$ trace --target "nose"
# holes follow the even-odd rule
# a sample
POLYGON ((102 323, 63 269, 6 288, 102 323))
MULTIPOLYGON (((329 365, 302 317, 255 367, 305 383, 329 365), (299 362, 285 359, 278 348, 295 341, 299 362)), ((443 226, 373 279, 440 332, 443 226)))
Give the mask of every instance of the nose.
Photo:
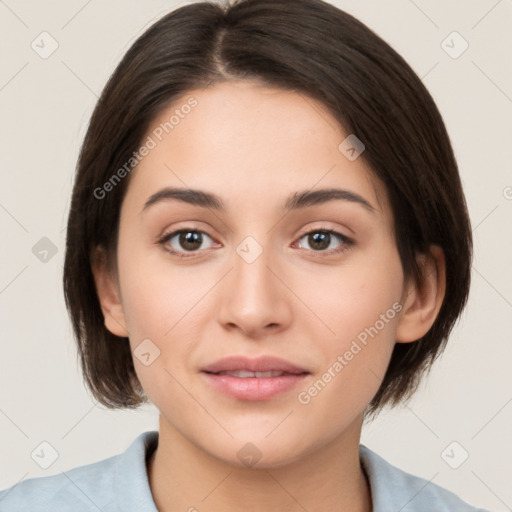
POLYGON ((273 256, 270 249, 264 248, 249 238, 247 244, 241 243, 233 255, 232 262, 233 268, 224 279, 220 290, 221 298, 218 319, 225 329, 232 330, 240 329, 247 337, 256 338, 261 338, 271 333, 277 333, 287 328, 291 320, 291 303, 293 295, 286 286, 286 277, 282 269, 284 262, 277 262, 278 258, 273 256))

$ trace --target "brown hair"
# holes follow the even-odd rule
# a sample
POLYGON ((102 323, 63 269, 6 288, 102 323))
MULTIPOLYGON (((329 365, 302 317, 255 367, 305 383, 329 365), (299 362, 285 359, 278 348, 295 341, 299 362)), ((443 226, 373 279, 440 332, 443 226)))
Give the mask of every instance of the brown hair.
POLYGON ((96 247, 105 247, 115 257, 121 204, 130 179, 129 174, 100 199, 96 192, 133 156, 153 119, 162 109, 191 90, 224 81, 240 79, 257 80, 270 86, 300 92, 323 102, 348 133, 354 133, 367 147, 361 156, 386 187, 394 215, 396 241, 405 276, 420 279, 415 257, 417 253, 427 253, 431 243, 443 248, 446 264, 446 293, 439 315, 427 335, 413 343, 396 343, 385 378, 366 412, 374 414, 385 404, 395 405, 411 396, 421 377, 444 348, 450 332, 465 305, 469 291, 472 245, 470 224, 454 154, 441 115, 423 83, 399 54, 359 20, 322 0, 236 0, 228 4, 201 2, 178 8, 152 25, 130 48, 106 84, 92 116, 79 156, 68 223, 64 276, 64 290, 86 383, 96 398, 108 408, 134 408, 148 400, 135 373, 128 339, 116 337, 106 329, 91 270, 91 256, 96 247))

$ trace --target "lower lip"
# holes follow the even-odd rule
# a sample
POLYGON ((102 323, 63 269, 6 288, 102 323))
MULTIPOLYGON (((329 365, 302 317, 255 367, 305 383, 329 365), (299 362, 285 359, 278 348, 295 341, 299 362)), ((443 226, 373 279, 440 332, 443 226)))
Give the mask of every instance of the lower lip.
POLYGON ((264 377, 260 378, 254 377, 242 378, 229 375, 221 375, 203 372, 210 384, 220 391, 226 394, 242 400, 259 401, 270 399, 277 395, 292 389, 304 380, 307 374, 291 374, 274 377, 264 377))

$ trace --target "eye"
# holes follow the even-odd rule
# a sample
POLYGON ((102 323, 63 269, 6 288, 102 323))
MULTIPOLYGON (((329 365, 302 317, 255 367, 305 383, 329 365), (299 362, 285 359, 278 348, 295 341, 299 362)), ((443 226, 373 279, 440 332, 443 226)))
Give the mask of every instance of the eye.
MULTIPOLYGON (((184 228, 164 235, 158 243, 162 245, 166 251, 178 257, 186 258, 196 256, 200 249, 205 250, 209 248, 204 246, 205 242, 213 239, 203 231, 192 228, 184 228)), ((312 252, 322 253, 327 255, 340 253, 348 249, 354 244, 353 240, 338 232, 330 229, 320 228, 306 233, 300 237, 299 241, 305 238, 310 247, 312 252), (336 248, 336 239, 339 245, 336 248)))
POLYGON ((311 246, 311 250, 315 252, 324 252, 328 254, 334 254, 343 252, 349 248, 354 244, 353 240, 338 232, 328 229, 321 228, 309 232, 302 236, 299 240, 306 239, 308 244, 311 246), (335 246, 336 238, 338 241, 338 247, 332 247, 334 241, 335 246))
POLYGON ((200 249, 205 249, 203 244, 206 239, 213 240, 205 232, 194 229, 184 228, 165 235, 159 242, 170 253, 179 257, 188 257, 193 256, 200 249), (192 254, 188 255, 187 256, 187 252, 192 254))

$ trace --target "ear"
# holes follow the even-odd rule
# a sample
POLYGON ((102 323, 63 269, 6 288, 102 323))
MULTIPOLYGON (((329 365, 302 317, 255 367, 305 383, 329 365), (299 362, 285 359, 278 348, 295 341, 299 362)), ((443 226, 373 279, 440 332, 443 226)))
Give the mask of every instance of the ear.
POLYGON ((128 333, 124 311, 120 298, 119 288, 117 282, 114 271, 109 268, 107 255, 104 247, 97 247, 94 252, 91 258, 91 265, 97 292, 104 318, 105 327, 113 334, 122 337, 128 337, 128 333))
POLYGON ((405 289, 402 302, 403 308, 396 332, 396 342, 401 343, 413 342, 424 336, 429 330, 437 317, 445 295, 446 285, 445 260, 443 251, 438 245, 431 245, 429 254, 420 254, 417 258, 418 265, 421 271, 421 278, 419 283, 411 282, 405 289))

